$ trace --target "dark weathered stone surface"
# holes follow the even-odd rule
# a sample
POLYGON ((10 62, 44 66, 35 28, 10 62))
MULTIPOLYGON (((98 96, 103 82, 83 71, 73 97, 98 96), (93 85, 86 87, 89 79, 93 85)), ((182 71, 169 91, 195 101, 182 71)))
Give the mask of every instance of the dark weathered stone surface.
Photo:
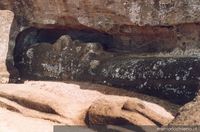
POLYGON ((200 72, 197 71, 200 67, 200 59, 196 57, 186 57, 182 58, 166 57, 135 57, 134 55, 113 53, 105 51, 101 45, 97 43, 84 43, 78 40, 74 41, 68 36, 62 36, 55 44, 43 43, 39 43, 29 46, 16 58, 17 66, 22 76, 25 77, 35 79, 46 79, 69 80, 69 79, 76 80, 97 82, 109 85, 119 86, 128 89, 164 98, 176 103, 184 103, 190 101, 195 97, 198 87, 198 82, 200 78, 200 72))
POLYGON ((106 84, 111 84, 111 85, 124 87, 131 90, 135 89, 134 90, 163 98, 167 98, 167 99, 177 103, 184 103, 189 101, 195 97, 198 87, 198 83, 200 75, 198 71, 200 64, 200 60, 197 58, 158 58, 160 57, 152 58, 138 58, 130 56, 121 56, 109 60, 113 61, 108 61, 101 65, 98 69, 97 75, 102 79, 101 82, 105 81, 106 84))
POLYGON ((26 48, 23 53, 16 56, 17 67, 21 72, 22 76, 24 74, 28 76, 31 75, 41 79, 44 78, 48 79, 48 78, 64 80, 68 79, 72 79, 81 80, 86 79, 86 80, 92 77, 94 73, 93 74, 93 69, 94 69, 99 65, 100 61, 101 60, 113 55, 106 52, 104 52, 101 45, 97 43, 83 43, 77 40, 78 41, 72 41, 72 39, 68 36, 62 36, 57 42, 53 44, 47 43, 39 43, 26 48))

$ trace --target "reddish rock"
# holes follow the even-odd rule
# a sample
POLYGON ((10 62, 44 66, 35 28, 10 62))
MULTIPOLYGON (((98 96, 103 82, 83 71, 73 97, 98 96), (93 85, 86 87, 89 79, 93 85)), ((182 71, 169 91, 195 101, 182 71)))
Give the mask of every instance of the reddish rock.
POLYGON ((170 123, 170 126, 174 126, 172 125, 179 126, 177 125, 186 126, 196 126, 200 125, 200 97, 198 94, 197 97, 192 101, 186 104, 181 108, 177 114, 177 115, 174 120, 170 123))
MULTIPOLYGON (((61 83, 55 82, 27 82, 24 84, 4 84, 0 85, 0 112, 5 113, 10 113, 15 117, 6 117, 9 118, 3 122, 9 124, 9 121, 13 119, 12 123, 17 121, 17 117, 14 116, 19 116, 18 120, 26 120, 30 119, 29 125, 33 127, 40 128, 37 123, 32 123, 32 118, 43 120, 45 124, 44 128, 55 123, 58 124, 72 125, 78 125, 85 126, 87 123, 95 125, 100 124, 108 125, 111 124, 120 125, 120 123, 132 125, 156 125, 153 121, 159 122, 161 125, 166 120, 172 120, 173 116, 163 108, 157 105, 152 103, 148 103, 139 99, 128 97, 123 97, 111 95, 105 95, 96 91, 88 90, 81 90, 78 85, 61 83), (145 108, 142 114, 138 111, 123 109, 123 107, 127 100, 131 100, 130 105, 137 103, 138 101, 143 104, 145 108), (153 113, 144 112, 152 107, 152 106, 157 109, 151 112, 153 113), (156 114, 156 110, 162 112, 165 116, 161 114, 156 114), (163 121, 158 120, 157 120, 156 119, 164 118, 163 121), (23 115, 28 118, 24 119, 23 115), (48 120, 46 124, 44 120, 48 120), (6 111, 1 108, 6 108, 6 111)), ((10 127, 17 130, 22 128, 19 126, 15 126, 15 127, 11 125, 10 127)), ((21 122, 25 125, 27 123, 21 122)))
POLYGON ((18 0, 14 2, 10 0, 1 0, 0 5, 0 9, 12 9, 22 22, 27 24, 27 21, 32 24, 41 25, 59 25, 63 26, 67 25, 76 26, 86 26, 95 29, 99 29, 105 31, 109 31, 117 26, 124 25, 171 25, 183 23, 191 23, 200 21, 199 14, 200 10, 198 7, 200 4, 198 0, 189 1, 183 0, 146 0, 139 0, 135 1, 129 0, 96 0, 95 2, 92 0, 75 0, 77 1, 69 0, 65 1, 57 0, 48 0, 44 1, 36 0, 29 0, 28 2, 24 0, 18 0))

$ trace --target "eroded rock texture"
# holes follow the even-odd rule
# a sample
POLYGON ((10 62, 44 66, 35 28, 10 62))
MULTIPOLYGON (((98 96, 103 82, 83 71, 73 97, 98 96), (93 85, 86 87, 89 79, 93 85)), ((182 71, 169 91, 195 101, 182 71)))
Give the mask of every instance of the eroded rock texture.
POLYGON ((0 73, 0 83, 5 83, 9 81, 9 74, 7 70, 7 56, 9 49, 9 45, 10 29, 13 21, 14 15, 11 11, 1 11, 0 9, 0 70, 1 68, 0 73))
POLYGON ((125 87, 130 90, 134 90, 167 99, 173 102, 178 103, 183 103, 187 102, 191 100, 196 96, 198 89, 199 74, 198 71, 200 62, 198 58, 137 58, 129 56, 123 56, 119 57, 115 57, 115 61, 108 61, 101 65, 99 69, 98 75, 105 80, 105 82, 112 85, 117 86, 125 87))
MULTIPOLYGON (((8 9, 14 12, 15 16, 15 27, 9 32, 13 17, 12 13, 0 13, 0 24, 2 24, 2 30, 0 42, 0 67, 4 73, 0 72, 0 82, 8 82, 3 77, 8 77, 8 72, 14 72, 13 63, 13 48, 15 45, 15 66, 19 69, 21 77, 28 79, 39 79, 68 80, 89 81, 122 87, 128 89, 164 98, 176 103, 183 104, 193 99, 198 91, 200 75, 199 71, 200 65, 199 55, 200 27, 200 0, 97 0, 16 0, 0 0, 0 9, 8 9)), ((113 102, 109 100, 96 100, 96 98, 104 95, 98 94, 93 98, 85 98, 78 100, 80 96, 72 96, 76 99, 71 99, 71 94, 66 98, 73 101, 69 106, 76 109, 71 110, 66 106, 68 102, 60 94, 64 92, 57 92, 58 89, 52 89, 42 84, 39 89, 23 89, 18 90, 2 89, 0 101, 2 106, 27 116, 51 120, 52 121, 67 124, 84 124, 86 112, 88 112, 89 124, 116 123, 123 122, 127 124, 141 125, 144 122, 149 125, 155 125, 156 123, 164 125, 170 123, 163 116, 149 108, 156 107, 137 100, 129 101, 116 100, 113 102), (58 102, 57 98, 63 101, 58 102), (79 112, 84 110, 84 114, 79 112), (41 89, 42 93, 38 93, 41 89), (81 107, 77 106, 79 103, 81 107)), ((184 115, 192 113, 187 112, 182 114, 180 120, 189 119, 184 115)), ((196 113, 196 104, 192 112, 196 113)), ((32 83, 30 88, 35 88, 32 83)), ((7 113, 3 109, 1 113, 7 113)), ((192 123, 200 119, 196 118, 192 123)), ((189 120, 184 123, 191 123, 189 120)), ((90 94, 86 93, 86 97, 90 94)))
POLYGON ((24 0, 18 0, 14 1, 8 0, 1 0, 0 5, 0 9, 10 9, 14 11, 16 15, 21 17, 23 25, 25 23, 45 24, 54 25, 52 24, 63 25, 70 25, 74 26, 81 25, 107 31, 109 31, 117 26, 122 25, 170 25, 182 23, 186 23, 197 22, 200 20, 199 17, 200 8, 199 7, 200 4, 198 0, 186 1, 188 0, 124 0, 95 0, 97 1, 89 0, 75 0, 77 1, 69 0, 64 1, 60 0, 45 0, 47 1, 33 0, 26 1, 24 0))
POLYGON ((48 43, 37 43, 26 48, 24 50, 21 55, 17 57, 16 65, 20 72, 22 77, 32 79, 44 79, 69 80, 74 80, 96 82, 120 87, 164 98, 176 103, 184 103, 193 99, 198 91, 198 82, 200 78, 200 74, 198 71, 200 65, 200 61, 198 57, 186 57, 182 58, 170 57, 159 57, 135 56, 131 54, 123 54, 108 52, 104 50, 101 44, 97 43, 84 43, 77 40, 73 40, 68 36, 66 35, 59 38, 56 43, 52 44, 48 43))
POLYGON ((13 1, 7 0, 2 0, 0 3, 0 9, 10 9, 15 13, 18 24, 21 28, 33 26, 43 28, 63 28, 88 29, 92 29, 113 35, 114 45, 107 43, 116 50, 142 53, 140 52, 151 52, 170 51, 177 47, 182 47, 185 51, 185 47, 192 47, 199 48, 199 20, 200 4, 198 0, 186 1, 188 0, 169 0, 171 1, 164 0, 98 0, 94 2, 93 0, 69 0, 65 1, 59 0, 48 0, 44 1, 36 0, 28 0, 30 1, 20 0, 13 1))
POLYGON ((172 122, 172 123, 169 124, 172 125, 183 125, 196 126, 200 125, 200 116, 199 112, 200 108, 199 109, 200 105, 200 96, 198 95, 194 100, 188 103, 182 107, 176 117, 172 122))
MULTIPOLYGON (((44 1, 38 0, 28 0, 30 1, 20 0, 13 1, 7 0, 0 1, 0 9, 10 9, 15 13, 17 24, 16 32, 20 33, 16 40, 15 60, 17 64, 15 65, 21 70, 21 75, 33 75, 38 78, 63 80, 67 79, 88 80, 128 88, 133 87, 138 91, 148 93, 152 92, 155 94, 179 103, 183 103, 192 99, 195 95, 197 87, 197 82, 199 78, 198 72, 195 74, 199 62, 198 58, 192 58, 189 51, 192 50, 192 56, 199 57, 199 40, 200 32, 199 20, 200 4, 198 0, 189 1, 185 0, 172 0, 168 1, 164 0, 101 0, 94 1, 90 0, 69 0, 65 1, 59 0, 48 0, 44 1), (83 31, 92 31, 96 36, 103 35, 98 41, 94 41, 86 35, 90 41, 82 41, 78 34, 83 31), (181 53, 174 54, 168 58, 146 58, 153 54, 163 52, 160 54, 172 53, 178 49, 181 53), (76 30, 75 37, 71 40, 60 37, 67 34, 56 31, 60 29, 69 31, 76 30), (47 28, 46 35, 50 30, 55 31, 57 36, 42 36, 40 33, 47 28), (157 65, 158 62, 159 68, 154 69, 153 65, 157 65), (121 53, 130 53, 135 55, 124 55, 121 53), (178 56, 187 58, 169 58, 178 56), (53 46, 48 43, 55 43, 53 46), (139 57, 144 54, 146 57, 139 57), (179 65, 185 65, 182 67, 179 65)), ((11 49, 9 56, 13 53, 11 49)), ((161 57, 156 55, 155 57, 161 57)))
MULTIPOLYGON (((149 54, 162 52, 166 53, 171 52, 177 49, 179 49, 184 52, 188 50, 195 49, 199 49, 200 24, 196 23, 191 23, 189 24, 185 24, 165 26, 135 26, 125 25, 121 27, 117 32, 113 33, 108 32, 86 27, 84 28, 80 28, 76 27, 70 28, 70 26, 62 27, 57 27, 55 24, 52 28, 43 26, 45 27, 36 28, 32 27, 33 28, 28 28, 19 33, 16 43, 19 43, 22 47, 28 44, 28 45, 33 44, 37 42, 49 42, 54 43, 60 36, 65 35, 69 35, 74 39, 82 40, 88 42, 98 42, 102 44, 107 50, 117 52, 126 53, 145 54, 149 54)), ((18 44, 15 45, 19 46, 18 44)))
POLYGON ((4 84, 0 85, 0 113, 0 117, 2 117, 0 120, 0 130, 7 128, 17 131, 21 131, 23 132, 27 131, 27 125, 34 129, 38 129, 42 132, 46 127, 47 131, 53 130, 52 127, 57 124, 64 125, 78 126, 95 125, 123 125, 118 123, 122 122, 125 125, 137 126, 140 127, 139 125, 164 126, 168 125, 172 121, 174 117, 162 107, 156 104, 148 102, 135 98, 110 95, 106 95, 96 91, 88 90, 82 90, 79 85, 69 84, 54 82, 27 82, 24 84, 4 84), (3 120, 5 116, 1 114, 11 115, 9 119, 3 120), (143 112, 141 113, 137 111, 140 106, 142 106, 143 112), (19 124, 14 126, 8 123, 15 123, 19 124), (106 120, 111 119, 109 122, 105 121, 105 122, 101 120, 106 120), (21 123, 26 126, 23 130, 23 128, 21 123), (139 117, 141 118, 134 118, 139 117))

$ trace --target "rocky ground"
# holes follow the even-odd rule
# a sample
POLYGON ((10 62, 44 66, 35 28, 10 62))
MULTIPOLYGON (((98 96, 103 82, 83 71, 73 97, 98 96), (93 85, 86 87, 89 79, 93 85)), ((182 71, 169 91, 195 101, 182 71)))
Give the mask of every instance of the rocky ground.
POLYGON ((153 96, 148 96, 150 95, 143 94, 128 90, 115 87, 108 86, 104 85, 95 84, 87 82, 80 82, 70 81, 66 81, 66 83, 70 83, 79 85, 81 89, 95 90, 100 92, 104 94, 111 95, 126 96, 130 97, 134 97, 150 102, 155 103, 163 107, 170 112, 175 116, 176 115, 178 111, 181 106, 173 103, 168 102, 170 101, 163 100, 153 96))
MULTIPOLYGON (((4 131, 8 130, 19 131, 23 131, 25 132, 32 127, 31 131, 35 132, 44 129, 48 131, 52 131, 53 125, 59 124, 88 126, 99 125, 135 125, 140 127, 142 125, 161 126, 165 126, 169 124, 174 118, 172 114, 162 107, 154 103, 148 102, 136 97, 134 93, 130 93, 123 91, 122 95, 128 95, 132 97, 113 95, 118 93, 111 88, 107 87, 100 88, 100 85, 89 85, 88 83, 76 84, 53 82, 28 81, 23 84, 4 84, 0 85, 0 117, 1 115, 0 124, 0 130, 4 131), (107 93, 104 94, 93 89, 103 90, 107 93)), ((165 101, 159 101, 163 106, 168 105, 167 107, 169 108, 170 104, 165 101)), ((151 99, 155 100, 155 98, 144 96, 142 98, 150 101, 151 99)), ((177 111, 177 106, 172 105, 171 109, 175 109, 171 111, 177 111)))
POLYGON ((197 96, 192 102, 188 103, 180 109, 175 120, 170 124, 172 125, 196 125, 196 126, 200 125, 200 115, 199 111, 200 107, 200 95, 198 94, 197 96))
POLYGON ((63 125, 88 127, 93 129, 97 125, 114 126, 124 132, 124 128, 119 127, 119 125, 127 125, 132 127, 136 127, 144 131, 150 131, 141 127, 145 125, 162 128, 166 126, 183 125, 187 126, 200 125, 200 95, 198 94, 199 88, 200 74, 199 70, 200 66, 200 14, 200 0, 94 0, 16 0, 0 0, 0 118, 0 132, 39 132, 43 131, 52 132, 54 125, 63 125), (10 82, 21 82, 18 84, 7 84, 10 82), (39 80, 40 81, 25 81, 27 79, 39 80), (51 80, 45 82, 40 80, 51 80))
POLYGON ((113 130, 117 130, 121 131, 128 130, 132 130, 131 126, 138 129, 144 131, 149 131, 144 127, 141 126, 149 125, 155 127, 154 132, 157 127, 180 125, 200 125, 199 110, 199 95, 192 101, 183 106, 177 105, 161 99, 154 97, 134 92, 107 86, 97 84, 93 84, 85 82, 74 82, 70 81, 63 83, 64 82, 32 81, 25 81, 21 84, 0 84, 0 131, 5 132, 40 132, 44 130, 47 132, 53 132, 53 128, 55 125, 84 126, 94 130, 98 128, 93 126, 106 125, 106 130, 109 132, 108 125, 111 125, 113 130), (126 128, 122 127, 126 125, 131 127, 126 128))

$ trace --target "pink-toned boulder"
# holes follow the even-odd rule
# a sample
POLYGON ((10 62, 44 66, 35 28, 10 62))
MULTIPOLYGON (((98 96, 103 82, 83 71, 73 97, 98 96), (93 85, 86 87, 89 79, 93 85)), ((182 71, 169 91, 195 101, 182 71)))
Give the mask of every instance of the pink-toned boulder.
MULTIPOLYGON (((139 99, 124 96, 106 95, 96 91, 88 90, 82 90, 79 85, 62 83, 56 82, 25 82, 25 84, 4 84, 0 85, 0 113, 11 113, 12 116, 0 115, 4 118, 8 117, 4 121, 0 120, 0 125, 1 122, 8 123, 13 123, 21 120, 23 121, 19 123, 23 123, 26 125, 26 120, 31 120, 27 122, 31 127, 40 128, 37 123, 33 123, 36 119, 41 121, 46 125, 43 127, 51 127, 55 124, 71 125, 72 126, 77 125, 81 126, 102 124, 107 125, 111 124, 118 125, 122 124, 135 125, 149 125, 156 126, 156 124, 167 125, 173 118, 173 116, 163 108, 155 104, 143 101, 139 99)), ((17 130, 22 129, 17 125, 14 127, 12 124, 10 127, 17 130)))

